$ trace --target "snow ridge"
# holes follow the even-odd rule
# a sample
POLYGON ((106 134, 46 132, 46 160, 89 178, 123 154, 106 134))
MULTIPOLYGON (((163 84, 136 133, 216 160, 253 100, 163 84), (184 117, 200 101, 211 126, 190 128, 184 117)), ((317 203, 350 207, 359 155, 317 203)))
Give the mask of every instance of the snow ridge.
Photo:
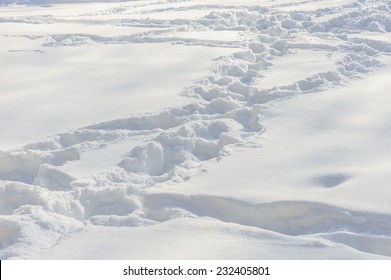
POLYGON ((183 95, 190 97, 191 103, 181 107, 164 109, 155 112, 135 114, 127 118, 111 120, 51 136, 42 141, 29 144, 14 150, 0 151, 0 258, 27 258, 46 251, 63 237, 82 230, 88 224, 112 227, 128 227, 152 225, 180 217, 199 217, 208 216, 223 221, 261 228, 288 235, 313 235, 369 253, 391 256, 390 215, 379 213, 364 214, 356 211, 304 201, 284 201, 267 204, 255 204, 223 197, 203 196, 160 195, 146 192, 149 188, 183 183, 196 175, 207 171, 209 165, 242 149, 263 146, 259 137, 266 129, 262 121, 269 117, 267 109, 277 100, 303 94, 309 94, 347 85, 374 72, 381 66, 380 57, 391 54, 391 42, 360 37, 361 32, 387 33, 391 31, 391 1, 356 1, 339 7, 321 8, 314 11, 284 11, 291 4, 281 4, 273 6, 250 5, 200 4, 195 1, 163 1, 168 7, 154 9, 155 1, 148 1, 147 10, 140 9, 140 15, 170 12, 179 14, 183 11, 193 10, 205 12, 202 17, 195 19, 170 18, 160 19, 132 17, 131 12, 137 6, 132 2, 115 5, 85 17, 29 16, 1 16, 0 22, 13 23, 17 22, 50 24, 54 22, 110 25, 140 27, 160 27, 153 30, 125 36, 102 36, 94 34, 56 34, 32 36, 37 40, 45 38, 47 47, 76 46, 83 44, 143 44, 167 42, 177 44, 213 47, 234 47, 239 50, 228 57, 220 57, 215 63, 209 74, 184 90, 183 95), (281 58, 294 56, 303 51, 310 52, 329 61, 331 69, 322 69, 298 80, 279 83, 267 88, 262 87, 262 80, 281 58), (129 147, 121 150, 121 158, 117 163, 87 177, 79 177, 67 169, 68 165, 83 160, 84 156, 122 143, 129 143, 129 147), (242 39, 235 41, 181 37, 180 32, 208 32, 239 31, 242 39), (122 15, 111 19, 95 17, 102 14, 122 15), (374 238, 367 237, 363 228, 370 228, 374 238), (362 243, 348 241, 353 236, 362 243))

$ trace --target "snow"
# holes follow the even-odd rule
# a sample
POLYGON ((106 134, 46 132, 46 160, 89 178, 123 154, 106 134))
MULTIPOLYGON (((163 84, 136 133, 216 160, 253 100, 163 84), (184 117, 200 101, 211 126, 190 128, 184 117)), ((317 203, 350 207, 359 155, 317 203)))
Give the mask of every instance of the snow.
MULTIPOLYGON (((272 232, 252 227, 239 226, 209 219, 183 219, 179 218, 159 225, 146 227, 137 227, 131 230, 125 227, 119 228, 94 226, 73 239, 65 240, 62 246, 54 247, 49 254, 50 259, 62 259, 66 256, 71 259, 87 259, 91 260, 104 259, 217 259, 275 259, 282 255, 287 259, 326 259, 341 255, 345 259, 380 259, 381 257, 369 254, 364 254, 346 246, 336 244, 316 238, 306 238, 286 236, 272 232), (294 249, 299 246, 300 250, 294 249), (80 250, 81 246, 85 249, 80 250)), ((37 259, 46 259, 48 255, 40 255, 37 259)))
POLYGON ((273 61, 273 65, 265 76, 254 81, 254 86, 259 89, 265 89, 272 88, 278 84, 285 85, 289 85, 309 77, 319 69, 326 71, 335 70, 336 64, 337 61, 343 58, 343 54, 339 53, 333 53, 322 51, 296 51, 298 52, 284 56, 284 58, 278 58, 273 61), (282 76, 284 77, 283 82, 280 82, 282 76), (291 70, 295 68, 295 72, 291 70))
POLYGON ((391 67, 391 3, 387 1, 310 1, 201 1, 142 1, 83 3, 50 0, 23 2, 1 1, 0 14, 0 128, 0 259, 386 259, 391 257, 391 194, 389 184, 391 149, 389 95, 391 67))
POLYGON ((9 49, 3 50, 2 61, 9 66, 1 71, 2 80, 0 91, 7 94, 0 96, 0 128, 7 137, 0 140, 0 147, 8 147, 25 143, 57 132, 88 125, 96 122, 123 117, 131 112, 156 110, 161 108, 186 104, 190 100, 178 94, 189 84, 206 73, 212 59, 232 52, 232 49, 217 50, 196 46, 169 45, 164 43, 147 45, 136 44, 90 45, 84 42, 84 36, 79 39, 69 35, 63 38, 58 34, 59 48, 47 47, 36 49, 14 48, 18 46, 27 46, 27 40, 11 40, 9 49), (198 63, 188 63, 194 57, 198 57, 198 63), (124 54, 117 58, 116 53, 124 54), (17 84, 14 77, 18 77, 17 84), (143 82, 148 78, 148 83, 143 82), (115 98, 112 97, 115 90, 115 98), (149 102, 152 98, 155 102, 149 102))

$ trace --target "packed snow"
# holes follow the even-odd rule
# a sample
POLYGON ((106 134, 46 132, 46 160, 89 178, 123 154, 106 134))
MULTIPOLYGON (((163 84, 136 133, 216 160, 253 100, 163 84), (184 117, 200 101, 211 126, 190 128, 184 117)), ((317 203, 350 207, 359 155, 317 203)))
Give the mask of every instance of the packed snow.
POLYGON ((168 0, 145 0, 120 2, 79 0, 0 0, 0 131, 0 259, 391 259, 391 107, 391 1, 371 0, 238 1, 168 0))

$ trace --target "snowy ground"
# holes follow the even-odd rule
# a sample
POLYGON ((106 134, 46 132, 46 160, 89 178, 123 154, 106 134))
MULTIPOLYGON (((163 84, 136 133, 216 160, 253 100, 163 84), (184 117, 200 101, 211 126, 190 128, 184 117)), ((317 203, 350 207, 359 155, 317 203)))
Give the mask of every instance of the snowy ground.
POLYGON ((145 0, 109 3, 60 3, 56 0, 21 1, 16 5, 9 0, 0 0, 0 82, 0 245, 0 259, 357 259, 391 258, 391 110, 390 106, 391 70, 391 1, 370 0, 348 1, 337 0, 301 1, 145 0))

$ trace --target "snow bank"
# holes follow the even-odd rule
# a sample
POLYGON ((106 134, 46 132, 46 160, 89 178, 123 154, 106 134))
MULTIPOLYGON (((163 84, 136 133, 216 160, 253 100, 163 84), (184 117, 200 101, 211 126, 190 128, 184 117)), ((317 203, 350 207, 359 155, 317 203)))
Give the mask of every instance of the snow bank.
POLYGON ((40 255, 38 259, 63 259, 64 257, 72 259, 199 259, 325 259, 378 259, 382 257, 360 252, 349 247, 330 242, 315 237, 307 238, 287 236, 256 228, 243 226, 237 224, 223 223, 219 221, 210 219, 178 219, 154 226, 133 228, 121 228, 88 226, 84 232, 64 241, 61 245, 54 248, 50 253, 40 255))

